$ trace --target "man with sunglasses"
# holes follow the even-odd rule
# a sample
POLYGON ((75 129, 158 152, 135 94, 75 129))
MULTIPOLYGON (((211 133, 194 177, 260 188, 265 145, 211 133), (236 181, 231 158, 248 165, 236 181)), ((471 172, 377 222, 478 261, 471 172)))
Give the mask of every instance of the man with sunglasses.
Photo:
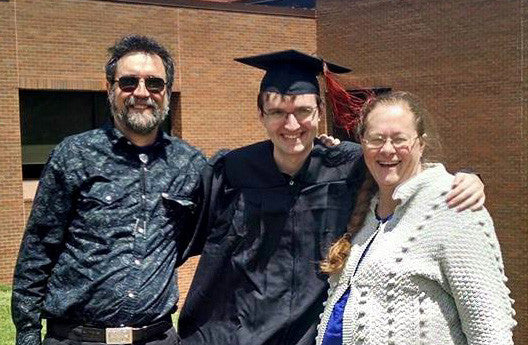
MULTIPOLYGON (((320 273, 318 267, 331 243, 343 234, 365 171, 361 150, 358 144, 344 143, 334 148, 326 148, 316 137, 319 121, 326 115, 317 78, 324 70, 323 60, 295 51, 289 50, 235 60, 265 70, 258 97, 258 118, 269 136, 269 140, 253 144, 213 158, 205 173, 209 208, 204 234, 193 250, 202 255, 179 319, 179 332, 183 345, 315 345, 316 328, 328 288, 325 276, 320 273)), ((478 208, 483 204, 482 183, 475 176, 468 178, 454 194, 468 205, 478 208)), ((327 62, 327 67, 331 72, 342 73, 350 70, 327 62)))
POLYGON ((174 74, 173 62, 167 50, 152 39, 141 36, 127 36, 109 49, 111 56, 106 66, 108 96, 114 125, 68 137, 54 149, 43 172, 20 250, 14 278, 12 305, 13 319, 17 329, 17 345, 36 345, 41 343, 41 319, 47 319, 46 345, 64 344, 124 344, 175 345, 178 341, 170 315, 175 311, 178 298, 175 269, 183 260, 186 240, 197 221, 196 205, 201 203, 200 174, 205 163, 204 155, 180 139, 170 137, 160 130, 160 125, 167 115, 174 74))

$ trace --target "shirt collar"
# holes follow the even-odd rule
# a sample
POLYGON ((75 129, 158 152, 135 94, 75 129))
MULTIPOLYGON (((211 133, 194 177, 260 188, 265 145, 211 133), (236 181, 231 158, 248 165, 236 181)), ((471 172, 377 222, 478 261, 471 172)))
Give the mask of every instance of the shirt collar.
MULTIPOLYGON (((105 129, 110 141, 114 145, 118 145, 135 146, 125 136, 120 130, 116 128, 114 124, 110 122, 104 125, 103 128, 105 129)), ((151 146, 152 148, 160 146, 160 145, 165 146, 170 144, 170 136, 159 128, 155 141, 151 146)))

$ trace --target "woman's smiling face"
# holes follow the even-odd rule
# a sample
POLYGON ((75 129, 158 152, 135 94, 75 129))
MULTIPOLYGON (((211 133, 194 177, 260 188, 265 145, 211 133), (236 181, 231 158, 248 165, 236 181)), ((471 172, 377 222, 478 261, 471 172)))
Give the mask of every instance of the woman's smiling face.
POLYGON ((390 103, 379 103, 367 114, 365 130, 361 140, 366 164, 381 191, 392 192, 400 184, 421 171, 421 159, 424 148, 422 139, 417 132, 415 117, 404 100, 390 103))

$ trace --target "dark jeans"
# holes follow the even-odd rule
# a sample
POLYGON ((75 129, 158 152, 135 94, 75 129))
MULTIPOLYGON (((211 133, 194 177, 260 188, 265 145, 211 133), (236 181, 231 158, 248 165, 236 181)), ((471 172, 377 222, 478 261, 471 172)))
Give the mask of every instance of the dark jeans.
MULTIPOLYGON (((136 342, 132 345, 179 345, 180 343, 179 338, 174 327, 173 327, 162 333, 156 337, 146 342, 136 342)), ((93 342, 86 342, 78 340, 59 338, 52 335, 47 334, 43 342, 43 345, 105 345, 105 343, 93 342)))

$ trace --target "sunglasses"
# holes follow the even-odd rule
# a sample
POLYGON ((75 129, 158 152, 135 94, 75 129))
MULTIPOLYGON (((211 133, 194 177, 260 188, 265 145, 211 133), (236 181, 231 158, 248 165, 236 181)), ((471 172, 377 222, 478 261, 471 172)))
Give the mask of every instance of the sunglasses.
MULTIPOLYGON (((144 78, 142 78, 135 76, 123 76, 118 79, 113 81, 118 83, 120 89, 125 92, 132 92, 138 87, 140 79, 144 78)), ((144 80, 145 87, 148 91, 153 93, 157 93, 161 92, 165 88, 166 82, 162 78, 156 77, 146 77, 144 80)))

